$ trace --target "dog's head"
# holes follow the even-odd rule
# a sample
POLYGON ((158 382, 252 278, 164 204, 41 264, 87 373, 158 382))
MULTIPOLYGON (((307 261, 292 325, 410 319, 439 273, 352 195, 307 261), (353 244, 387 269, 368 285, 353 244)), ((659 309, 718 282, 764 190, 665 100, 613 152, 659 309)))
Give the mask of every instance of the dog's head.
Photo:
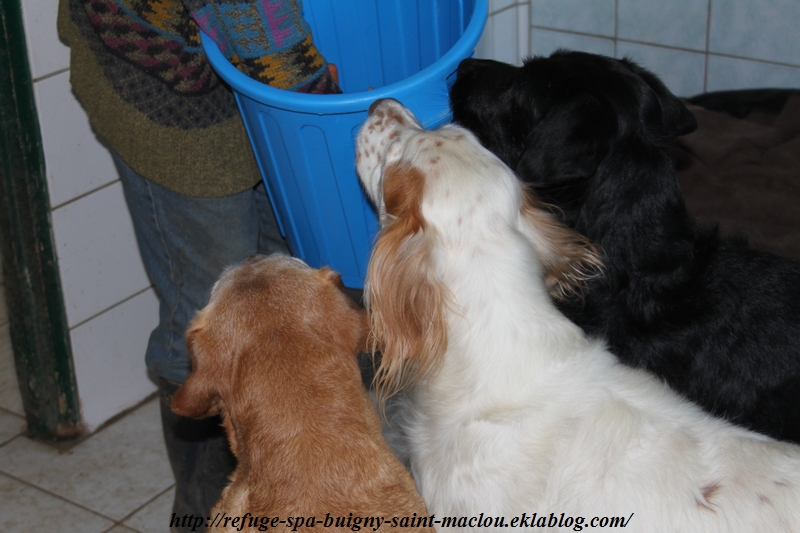
POLYGON ((457 79, 451 90, 450 95, 455 121, 474 132, 485 146, 495 153, 525 181, 538 186, 546 186, 591 177, 604 160, 621 141, 641 142, 644 150, 665 148, 678 136, 696 129, 696 119, 680 100, 653 74, 632 61, 579 52, 557 51, 549 57, 534 57, 525 61, 521 68, 493 61, 468 59, 460 63, 457 79))
POLYGON ((269 403, 270 399, 258 395, 288 395, 292 389, 289 385, 294 380, 303 379, 302 373, 322 367, 321 358, 336 354, 352 357, 351 365, 355 368, 355 352, 366 349, 367 328, 366 313, 343 292, 340 276, 328 268, 312 269, 300 260, 282 255, 262 256, 256 255, 225 271, 213 288, 208 306, 198 312, 187 331, 187 346, 192 359, 192 372, 173 398, 172 407, 177 414, 190 417, 204 417, 228 411, 231 404, 269 403), (331 349, 319 350, 320 345, 331 349), (256 380, 261 384, 252 388, 256 380))
POLYGON ((357 139, 357 169, 365 189, 379 210, 382 228, 370 259, 365 295, 369 313, 373 347, 381 350, 382 362, 376 374, 376 385, 385 397, 422 378, 439 364, 447 345, 446 317, 450 295, 442 279, 438 258, 441 254, 463 254, 465 264, 470 261, 469 252, 484 243, 504 242, 510 232, 524 235, 536 248, 541 265, 532 264, 530 275, 543 277, 551 293, 557 297, 579 290, 583 282, 596 271, 599 261, 594 249, 581 237, 554 220, 532 195, 526 194, 511 170, 494 155, 484 148, 473 134, 461 127, 447 126, 435 131, 425 131, 411 112, 394 99, 375 101, 357 139))

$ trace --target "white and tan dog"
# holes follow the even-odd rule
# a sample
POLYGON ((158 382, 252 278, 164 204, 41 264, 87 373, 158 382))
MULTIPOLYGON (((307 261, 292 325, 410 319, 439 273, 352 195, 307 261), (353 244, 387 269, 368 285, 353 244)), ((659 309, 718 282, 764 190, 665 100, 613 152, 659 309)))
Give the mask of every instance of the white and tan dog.
POLYGON ((581 245, 580 238, 554 222, 524 191, 512 172, 465 130, 451 125, 432 132, 423 130, 413 115, 395 100, 376 101, 358 138, 357 166, 364 186, 380 210, 382 229, 370 262, 366 295, 374 343, 384 357, 376 381, 384 395, 408 388, 408 428, 412 469, 428 509, 439 518, 484 515, 505 516, 507 522, 523 513, 575 517, 625 516, 631 531, 664 532, 800 532, 800 448, 763 437, 707 415, 647 373, 620 365, 601 342, 587 337, 555 308, 547 292, 570 290, 597 261, 590 247, 581 245), (560 263, 565 270, 560 278, 555 271, 560 263))

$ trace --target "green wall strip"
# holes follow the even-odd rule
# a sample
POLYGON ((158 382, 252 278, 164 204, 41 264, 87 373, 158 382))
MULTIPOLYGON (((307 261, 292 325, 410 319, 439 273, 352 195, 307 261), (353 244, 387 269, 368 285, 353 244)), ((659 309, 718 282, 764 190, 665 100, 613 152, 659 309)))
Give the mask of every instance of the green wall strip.
POLYGON ((2 0, 0 7, 0 238, 11 334, 17 372, 30 436, 45 440, 68 438, 80 433, 81 425, 79 403, 70 343, 52 231, 43 151, 26 46, 20 0, 2 0))

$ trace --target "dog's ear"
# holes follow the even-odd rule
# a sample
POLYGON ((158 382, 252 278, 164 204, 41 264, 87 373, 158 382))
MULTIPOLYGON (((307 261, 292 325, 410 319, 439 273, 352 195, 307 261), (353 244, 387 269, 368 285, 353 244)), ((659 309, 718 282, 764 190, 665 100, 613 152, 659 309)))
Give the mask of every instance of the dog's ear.
POLYGON ((543 269, 544 279, 549 292, 554 299, 563 300, 573 295, 581 296, 586 282, 601 274, 603 266, 598 250, 583 236, 559 222, 547 211, 539 200, 531 194, 524 192, 522 207, 520 213, 520 229, 537 250, 543 269))
POLYGON ((575 101, 553 109, 533 128, 518 161, 512 165, 518 176, 526 182, 540 184, 549 184, 573 179, 590 177, 610 152, 617 134, 617 118, 610 103, 591 95, 586 95, 575 101))
POLYGON ((324 266, 313 273, 324 282, 333 285, 337 290, 342 292, 341 297, 345 298, 350 310, 346 317, 342 317, 342 326, 341 330, 343 333, 341 337, 342 347, 348 349, 352 348, 353 339, 355 339, 356 349, 360 352, 368 352, 368 347, 369 327, 366 311, 348 296, 344 292, 345 287, 342 281, 341 275, 328 267, 324 266))
POLYGON ((637 74, 647 85, 658 102, 653 102, 653 107, 657 107, 660 112, 660 128, 663 135, 671 140, 679 136, 694 132, 697 128, 696 117, 686 106, 682 100, 675 96, 655 74, 628 59, 619 60, 637 74))
POLYGON ((381 231, 370 258, 365 291, 365 299, 369 315, 370 337, 370 351, 381 351, 381 363, 376 371, 375 385, 381 404, 389 397, 417 381, 440 363, 447 343, 444 313, 445 287, 435 276, 431 258, 432 246, 421 211, 421 202, 425 177, 419 169, 402 164, 389 165, 384 174, 384 200, 390 221, 381 231))
POLYGON ((338 288, 343 290, 344 286, 341 277, 339 273, 326 266, 323 266, 315 272, 315 275, 319 277, 324 283, 329 283, 338 288))
POLYGON ((367 312, 363 309, 359 309, 358 319, 359 331, 359 340, 357 348, 359 352, 366 352, 370 351, 370 330, 367 312))
POLYGON ((189 326, 187 334, 187 347, 192 359, 194 368, 183 384, 176 392, 172 399, 171 406, 174 412, 182 416, 197 418, 202 418, 220 413, 220 400, 219 393, 216 383, 217 376, 214 368, 210 368, 214 357, 207 352, 207 343, 205 323, 205 316, 202 310, 189 326))
POLYGON ((682 100, 670 93, 665 97, 659 97, 661 102, 664 115, 664 127, 668 135, 676 137, 688 134, 696 130, 698 126, 695 115, 689 110, 682 100))

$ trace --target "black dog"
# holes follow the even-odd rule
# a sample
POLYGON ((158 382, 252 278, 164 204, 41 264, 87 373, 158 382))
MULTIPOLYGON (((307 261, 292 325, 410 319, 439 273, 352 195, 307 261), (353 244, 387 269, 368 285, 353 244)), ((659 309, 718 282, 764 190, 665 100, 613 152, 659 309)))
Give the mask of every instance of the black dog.
POLYGON ((696 120, 679 99, 672 95, 656 76, 632 62, 578 52, 558 51, 548 58, 535 57, 516 67, 492 61, 464 60, 450 94, 455 120, 475 132, 485 145, 505 161, 544 200, 554 205, 557 216, 601 247, 607 267, 603 276, 590 283, 582 297, 561 304, 562 311, 588 333, 604 337, 625 364, 649 369, 710 412, 777 438, 800 442, 800 264, 749 248, 743 239, 722 239, 714 229, 698 228, 685 207, 669 151, 677 136, 696 129, 696 120))

